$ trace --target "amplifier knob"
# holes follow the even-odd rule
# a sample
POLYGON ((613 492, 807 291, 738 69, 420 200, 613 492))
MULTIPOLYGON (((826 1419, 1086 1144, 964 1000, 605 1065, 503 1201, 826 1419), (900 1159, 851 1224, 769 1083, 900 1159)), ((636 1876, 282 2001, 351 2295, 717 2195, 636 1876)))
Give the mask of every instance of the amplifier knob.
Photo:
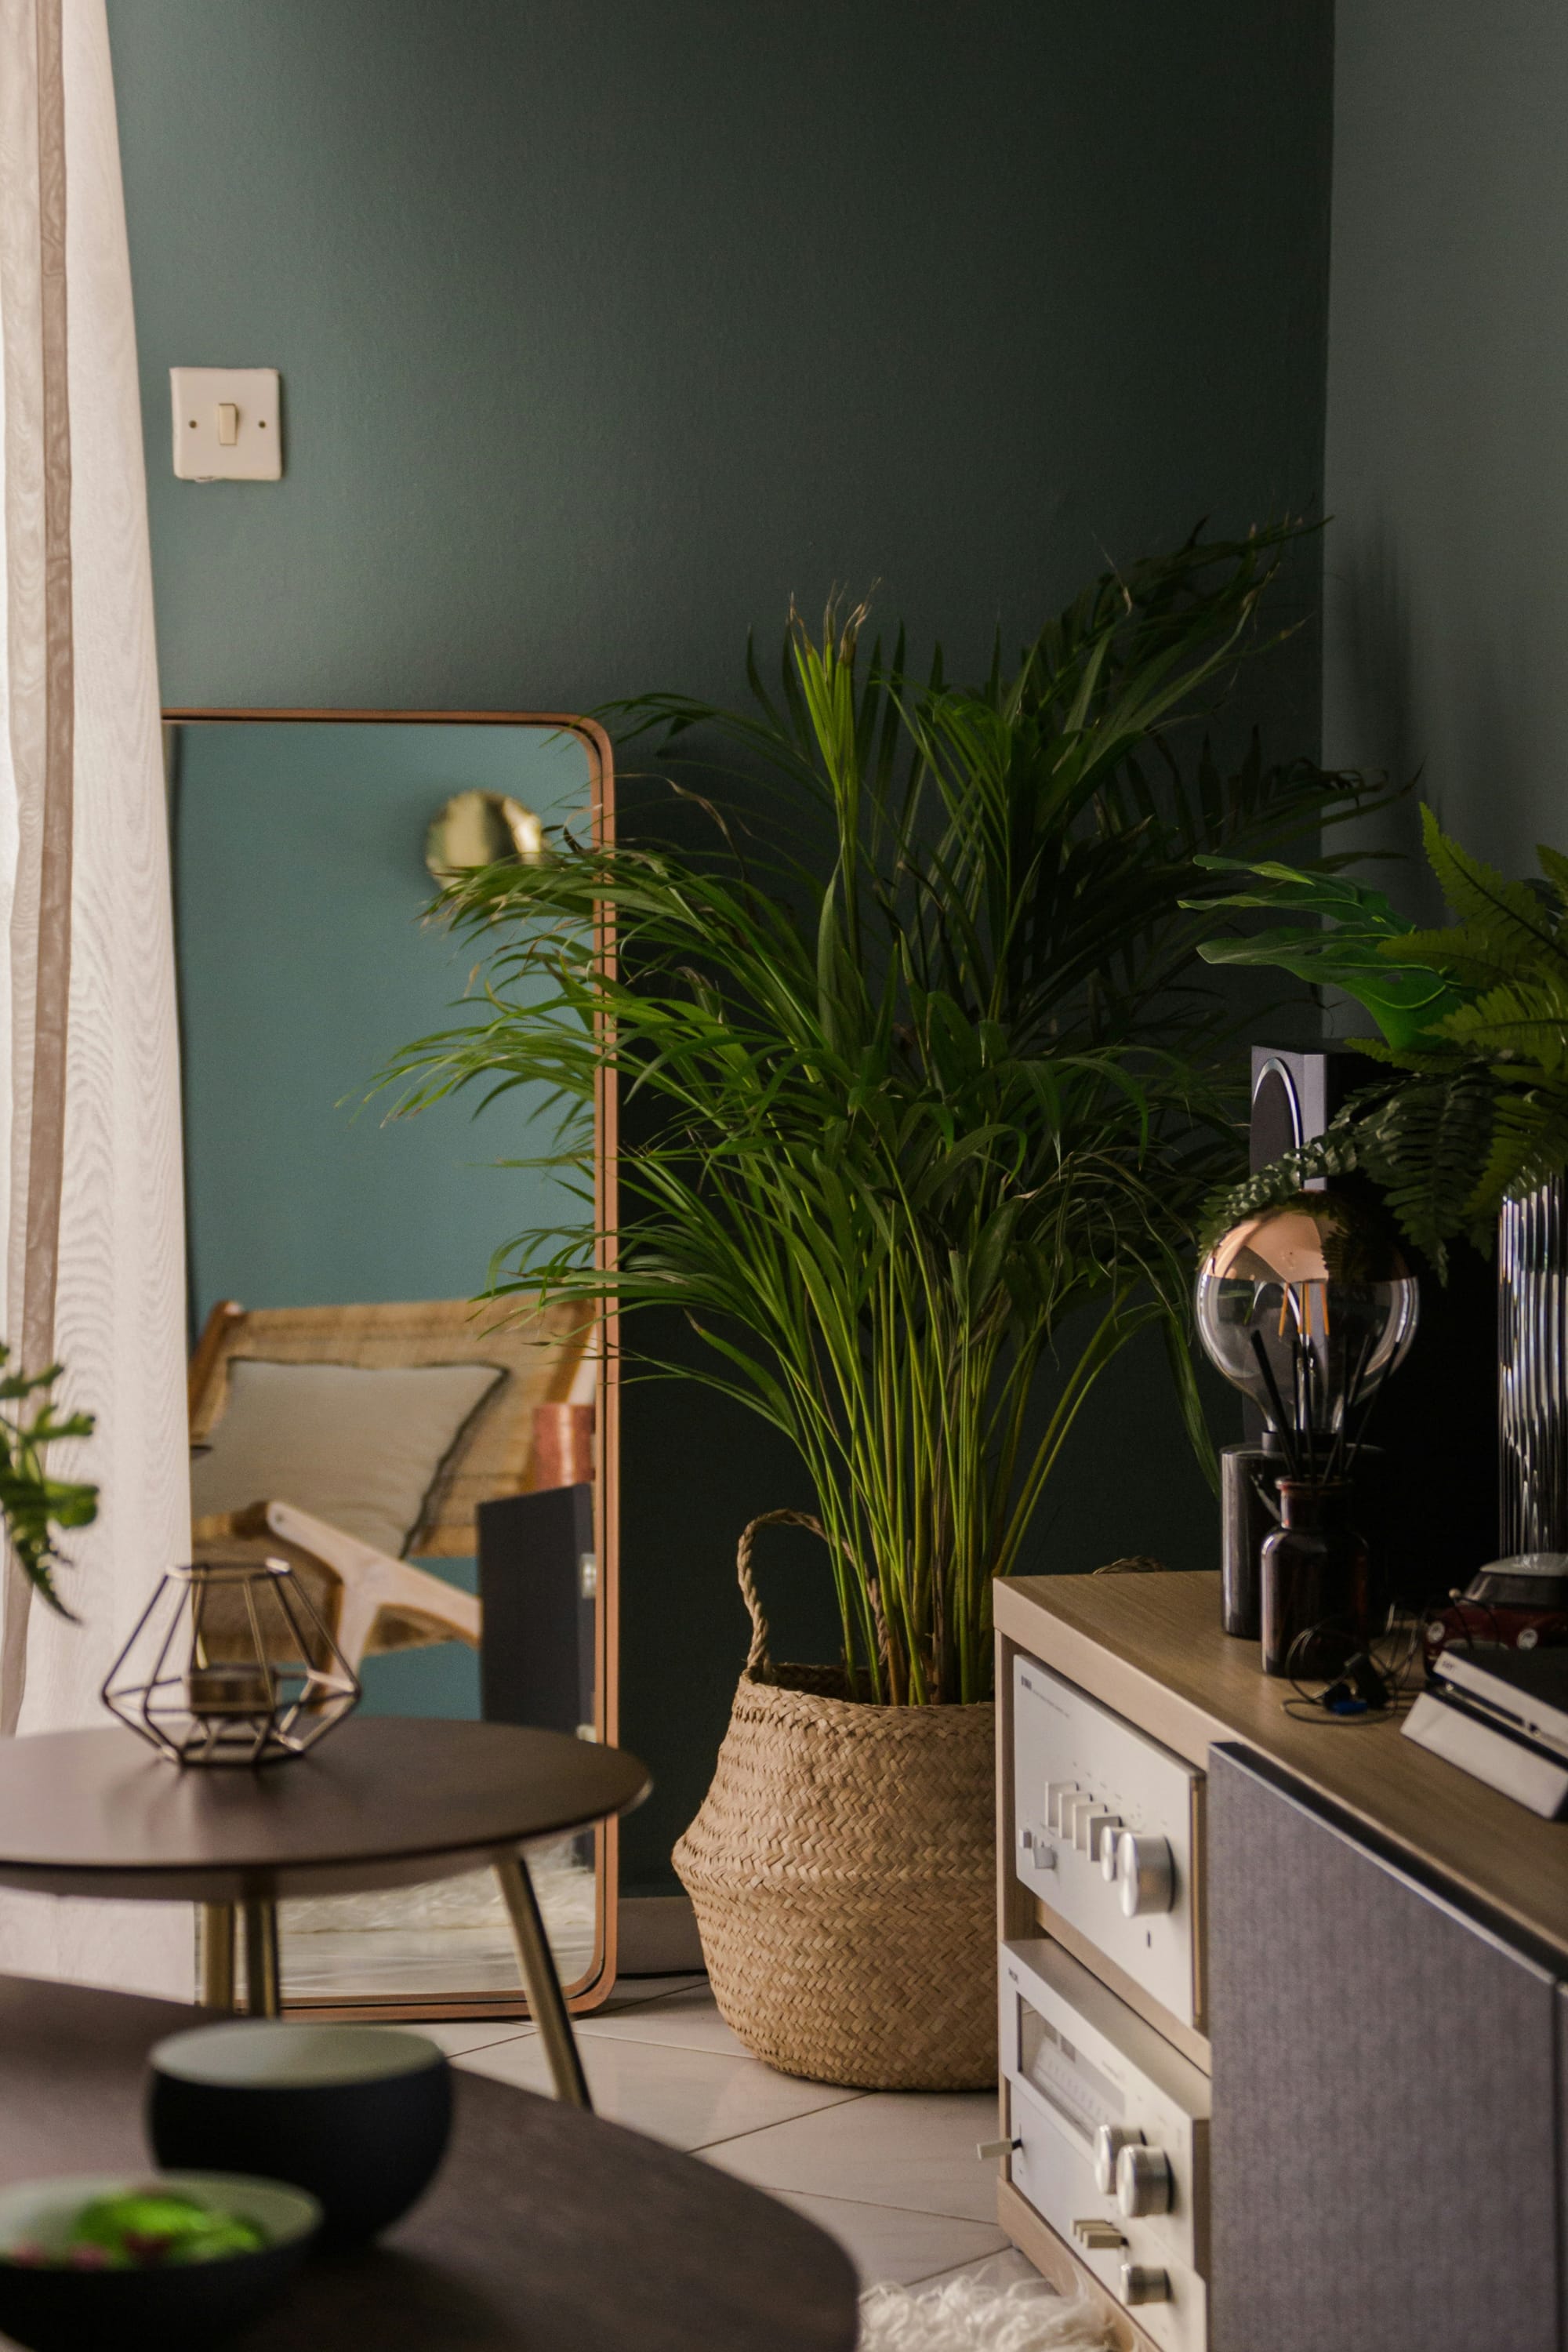
POLYGON ((1123 2147, 1142 2142, 1142 2134, 1139 2130, 1101 2124, 1096 2131, 1094 2146, 1094 2168, 1097 2186, 1102 2194, 1109 2196, 1116 2193, 1118 2158, 1123 2147))
POLYGON ((1117 2158, 1115 2186, 1118 2205, 1125 2218, 1135 2219, 1168 2212, 1172 2204, 1173 2182, 1169 2161, 1161 2150, 1138 2142, 1122 2147, 1117 2158))
POLYGON ((1121 2264, 1121 2274, 1122 2299, 1129 2306, 1163 2302, 1170 2299, 1169 2279, 1165 2269, 1130 2263, 1121 2264))
POLYGON ((1116 1870, 1122 1912, 1130 1918, 1170 1911, 1173 1904, 1174 1889, 1173 1862, 1169 1844, 1164 1838, 1123 1831, 1115 1844, 1116 1870))

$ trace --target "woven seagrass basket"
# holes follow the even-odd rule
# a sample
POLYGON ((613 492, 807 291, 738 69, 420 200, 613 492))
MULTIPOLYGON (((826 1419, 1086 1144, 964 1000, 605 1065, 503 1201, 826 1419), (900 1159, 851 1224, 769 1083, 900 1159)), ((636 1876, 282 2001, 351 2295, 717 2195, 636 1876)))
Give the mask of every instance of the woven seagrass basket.
POLYGON ((750 1566, 756 1530, 772 1523, 821 1527, 805 1514, 775 1511, 752 1521, 742 1538, 737 1570, 752 1622, 752 1643, 712 1782, 700 1811, 675 1849, 675 1866, 694 1904, 715 1998, 727 2022, 753 2053, 786 2074, 861 2088, 947 2090, 994 2085, 996 2062, 994 1862, 994 1709, 989 1705, 891 1707, 849 1702, 836 1669, 773 1666, 750 1566))

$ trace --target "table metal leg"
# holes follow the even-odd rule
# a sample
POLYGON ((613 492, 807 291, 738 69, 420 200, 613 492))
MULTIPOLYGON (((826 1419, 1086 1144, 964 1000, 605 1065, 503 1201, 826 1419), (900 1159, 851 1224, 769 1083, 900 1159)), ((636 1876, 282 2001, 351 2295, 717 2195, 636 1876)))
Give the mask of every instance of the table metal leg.
POLYGON ((205 1904, 200 1906, 202 1994, 204 2006, 233 2012, 237 2007, 236 1951, 236 1918, 234 1907, 226 1904, 205 1904))
POLYGON ((280 1984, 276 1904, 269 1901, 247 1901, 240 1906, 244 1923, 247 2014, 277 2019, 280 2006, 280 1984))
POLYGON ((592 2111, 592 2102, 531 1878, 521 1854, 495 1862, 494 1870, 510 1917, 513 1939, 531 2011, 544 2047, 558 2100, 592 2111))

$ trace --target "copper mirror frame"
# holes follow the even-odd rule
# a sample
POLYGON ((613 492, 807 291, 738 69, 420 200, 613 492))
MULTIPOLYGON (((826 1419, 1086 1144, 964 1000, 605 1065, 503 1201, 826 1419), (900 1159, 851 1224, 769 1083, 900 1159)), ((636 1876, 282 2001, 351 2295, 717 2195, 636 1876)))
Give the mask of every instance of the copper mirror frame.
MULTIPOLYGON (((435 725, 525 728, 573 735, 584 747, 588 767, 593 840, 606 844, 616 837, 613 747, 602 726, 576 714, 503 710, 169 707, 161 713, 164 730, 220 723, 435 725)), ((598 1568, 595 1616, 595 1737, 614 1745, 619 1734, 619 1385, 616 1316, 608 1307, 602 1316, 595 1432, 594 1522, 598 1568)), ((498 1992, 369 1995, 346 2000, 285 2000, 287 2013, 360 2020, 517 2018, 530 2013, 521 1990, 513 1994, 498 1992)), ((595 1829, 595 1939, 588 1969, 564 1988, 568 2007, 575 2013, 591 2012, 607 2000, 617 1976, 619 1825, 613 1818, 595 1829)), ((600 1072, 595 1108, 595 1215, 597 1231, 595 1262, 606 1271, 614 1263, 616 1214, 617 1091, 614 1073, 600 1072)), ((616 946, 613 913, 605 909, 598 929, 600 963, 613 970, 616 946)))

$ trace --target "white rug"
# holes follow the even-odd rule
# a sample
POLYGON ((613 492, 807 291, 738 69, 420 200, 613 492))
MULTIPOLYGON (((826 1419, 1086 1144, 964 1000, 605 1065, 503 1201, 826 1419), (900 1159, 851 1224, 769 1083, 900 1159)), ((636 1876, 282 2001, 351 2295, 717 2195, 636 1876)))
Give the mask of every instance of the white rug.
POLYGON ((1111 2339, 1087 2301, 1064 2299, 1043 2282, 1019 2282, 1002 2289, 967 2274, 922 2291, 886 2285, 872 2287, 862 2295, 858 2352, 1110 2352, 1111 2339))

